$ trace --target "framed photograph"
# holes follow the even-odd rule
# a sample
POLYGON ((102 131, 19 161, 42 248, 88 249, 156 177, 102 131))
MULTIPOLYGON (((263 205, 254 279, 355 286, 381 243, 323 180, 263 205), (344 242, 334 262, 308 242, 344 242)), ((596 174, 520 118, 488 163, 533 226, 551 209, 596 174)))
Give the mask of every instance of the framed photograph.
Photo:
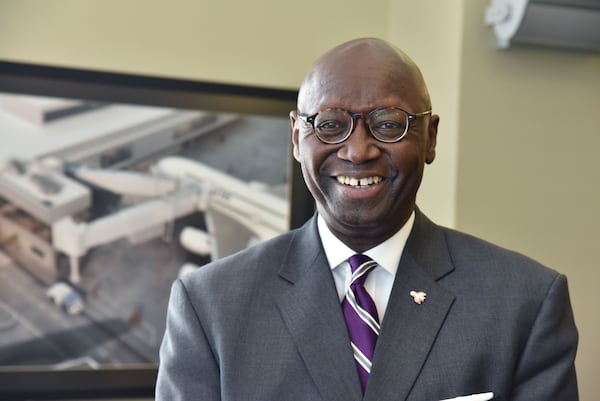
POLYGON ((295 107, 296 91, 0 62, 0 259, 0 400, 114 397, 152 397, 160 343, 163 334, 171 282, 213 260, 238 251, 303 224, 314 212, 312 200, 304 185, 299 167, 291 158, 289 111, 295 107))

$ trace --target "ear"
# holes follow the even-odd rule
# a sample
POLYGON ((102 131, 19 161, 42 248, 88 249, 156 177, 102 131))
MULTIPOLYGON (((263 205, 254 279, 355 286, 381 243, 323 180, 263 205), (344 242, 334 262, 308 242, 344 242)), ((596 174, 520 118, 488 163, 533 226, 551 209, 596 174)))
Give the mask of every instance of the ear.
POLYGON ((430 164, 434 161, 436 154, 435 150, 437 141, 438 126, 440 119, 438 115, 431 115, 428 127, 427 140, 427 144, 426 163, 430 164))
POLYGON ((296 160, 300 163, 299 144, 299 137, 298 118, 296 110, 292 110, 289 115, 290 119, 292 140, 293 150, 293 155, 296 160))

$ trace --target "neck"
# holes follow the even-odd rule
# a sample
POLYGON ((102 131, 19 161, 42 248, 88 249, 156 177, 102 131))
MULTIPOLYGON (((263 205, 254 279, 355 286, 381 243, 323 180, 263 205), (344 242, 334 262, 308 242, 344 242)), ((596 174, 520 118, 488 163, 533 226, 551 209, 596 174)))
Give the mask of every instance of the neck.
POLYGON ((399 220, 399 224, 391 226, 386 230, 382 230, 381 225, 376 225, 372 227, 366 226, 355 227, 343 226, 343 229, 333 230, 331 225, 325 220, 329 228, 334 235, 347 246, 354 251, 358 253, 362 253, 377 246, 390 238, 398 232, 406 223, 412 213, 412 210, 405 216, 399 220))

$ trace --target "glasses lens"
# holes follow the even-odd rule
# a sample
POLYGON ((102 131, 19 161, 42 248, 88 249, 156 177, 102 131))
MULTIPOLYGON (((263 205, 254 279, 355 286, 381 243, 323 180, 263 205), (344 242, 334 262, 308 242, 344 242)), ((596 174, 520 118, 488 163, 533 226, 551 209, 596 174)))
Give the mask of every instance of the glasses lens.
POLYGON ((352 118, 346 111, 339 109, 330 109, 319 112, 316 116, 314 122, 314 128, 317 135, 323 142, 330 143, 337 143, 345 140, 352 127, 352 118))
POLYGON ((374 110, 369 117, 369 125, 373 135, 379 140, 385 142, 394 142, 399 140, 403 137, 407 130, 409 117, 407 113, 400 109, 396 108, 385 108, 374 110))

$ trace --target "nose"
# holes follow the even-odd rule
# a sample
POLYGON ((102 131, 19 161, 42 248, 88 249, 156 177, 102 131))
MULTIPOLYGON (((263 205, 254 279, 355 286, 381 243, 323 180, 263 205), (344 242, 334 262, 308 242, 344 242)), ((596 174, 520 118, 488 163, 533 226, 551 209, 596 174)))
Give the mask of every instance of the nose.
POLYGON ((337 154, 340 159, 346 160, 351 162, 354 164, 361 164, 377 158, 381 153, 379 146, 379 142, 372 136, 363 118, 360 118, 355 121, 353 131, 347 140, 342 143, 337 154))

